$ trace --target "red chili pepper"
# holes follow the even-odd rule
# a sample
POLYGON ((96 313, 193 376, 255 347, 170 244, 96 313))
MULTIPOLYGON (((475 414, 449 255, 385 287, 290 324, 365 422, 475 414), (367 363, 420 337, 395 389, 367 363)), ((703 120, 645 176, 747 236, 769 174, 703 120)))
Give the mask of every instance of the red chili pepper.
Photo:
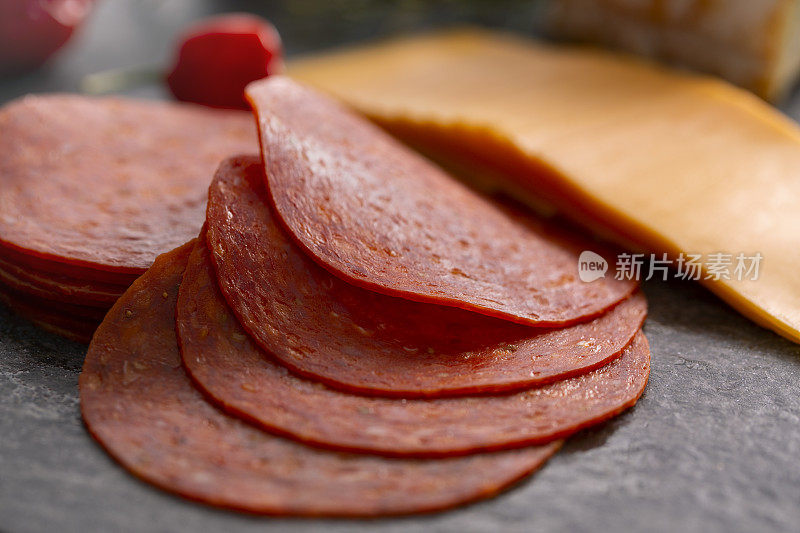
POLYGON ((283 51, 280 37, 274 26, 264 19, 251 14, 229 14, 206 19, 192 26, 183 34, 174 67, 167 77, 169 88, 177 99, 214 107, 250 109, 244 97, 244 88, 249 82, 283 71, 283 51))

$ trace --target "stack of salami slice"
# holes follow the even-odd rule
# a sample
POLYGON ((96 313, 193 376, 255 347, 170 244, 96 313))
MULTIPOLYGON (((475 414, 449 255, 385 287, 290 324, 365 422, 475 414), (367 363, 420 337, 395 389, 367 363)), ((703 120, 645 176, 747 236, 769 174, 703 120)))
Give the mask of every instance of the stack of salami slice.
POLYGON ((634 283, 602 278, 586 284, 578 278, 578 256, 585 248, 606 256, 599 246, 477 195, 342 106, 287 79, 278 77, 251 84, 247 93, 258 118, 262 154, 233 156, 221 162, 209 190, 206 223, 197 238, 159 257, 113 306, 91 342, 80 381, 82 414, 90 431, 112 456, 138 477, 190 499, 255 513, 298 515, 373 516, 438 510, 494 494, 541 466, 571 433, 611 418, 636 403, 649 375, 649 347, 641 331, 647 304, 634 283))
POLYGON ((256 133, 249 113, 210 110, 197 106, 115 99, 94 99, 68 95, 30 96, 11 103, 0 110, 0 299, 43 328, 86 343, 110 307, 159 254, 183 243, 195 235, 204 217, 206 191, 211 174, 225 155, 257 149, 256 133))

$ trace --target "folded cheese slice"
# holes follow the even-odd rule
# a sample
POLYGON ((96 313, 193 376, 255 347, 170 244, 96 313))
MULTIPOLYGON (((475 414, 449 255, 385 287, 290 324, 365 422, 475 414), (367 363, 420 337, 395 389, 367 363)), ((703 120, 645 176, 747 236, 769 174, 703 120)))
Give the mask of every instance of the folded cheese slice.
POLYGON ((291 76, 338 96, 403 139, 442 160, 456 163, 473 175, 540 205, 553 206, 593 229, 630 246, 677 257, 682 253, 703 254, 704 266, 719 253, 729 262, 728 279, 705 268, 702 282, 746 316, 798 343, 800 338, 800 128, 763 101, 722 81, 668 70, 641 61, 604 52, 542 44, 511 36, 473 30, 463 30, 405 39, 297 60, 288 68, 291 76), (737 279, 734 264, 739 253, 751 258, 761 253, 758 279, 737 279))

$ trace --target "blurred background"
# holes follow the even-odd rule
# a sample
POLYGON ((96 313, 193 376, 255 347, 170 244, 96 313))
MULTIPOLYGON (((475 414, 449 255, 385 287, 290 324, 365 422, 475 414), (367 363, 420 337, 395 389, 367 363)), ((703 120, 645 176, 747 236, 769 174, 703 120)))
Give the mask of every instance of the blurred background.
MULTIPOLYGON (((170 64, 178 34, 189 23, 217 13, 245 11, 260 15, 271 21, 279 30, 288 57, 334 46, 427 29, 468 23, 497 27, 507 27, 526 32, 533 32, 531 21, 539 20, 542 3, 513 0, 279 0, 252 1, 244 0, 98 0, 90 3, 89 12, 70 40, 39 69, 6 73, 0 80, 0 99, 6 101, 30 92, 63 91, 78 91, 85 75, 112 69, 146 67, 165 68, 170 64)), ((167 96, 167 91, 156 83, 124 91, 128 94, 148 97, 167 96)), ((0 3, 58 4, 64 1, 1 0, 0 3)), ((24 24, 10 19, 10 14, 2 14, 4 27, 24 24)), ((7 49, 12 53, 22 53, 17 45, 7 49)), ((84 4, 82 0, 65 0, 84 4)), ((26 40, 35 38, 27 34, 26 40)))
MULTIPOLYGON (((78 91, 85 76, 113 69, 163 70, 170 65, 178 33, 191 22, 217 13, 237 11, 256 13, 270 20, 279 30, 288 57, 343 44, 361 42, 396 35, 467 24, 506 29, 535 36, 599 44, 653 57, 671 64, 717 74, 747 88, 769 100, 791 107, 790 98, 800 66, 800 0, 289 0, 0 0, 0 101, 6 101, 29 92, 78 91), (37 70, 25 69, 39 61, 69 36, 69 41, 37 70)), ((150 97, 165 96, 163 87, 156 82, 145 86, 127 87, 126 93, 150 97)))

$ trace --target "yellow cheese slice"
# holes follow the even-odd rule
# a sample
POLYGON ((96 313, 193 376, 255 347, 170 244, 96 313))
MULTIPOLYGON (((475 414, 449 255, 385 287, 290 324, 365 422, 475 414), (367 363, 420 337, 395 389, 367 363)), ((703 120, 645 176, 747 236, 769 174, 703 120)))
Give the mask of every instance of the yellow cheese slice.
POLYGON ((408 141, 474 171, 527 198, 546 201, 591 228, 611 235, 624 243, 677 258, 681 252, 703 254, 706 265, 714 253, 762 255, 758 280, 736 279, 731 265, 729 279, 702 279, 704 284, 750 319, 800 343, 800 127, 757 98, 722 81, 671 71, 644 62, 606 52, 554 46, 477 30, 465 30, 410 38, 298 60, 291 64, 288 72, 295 78, 334 94, 408 141))

